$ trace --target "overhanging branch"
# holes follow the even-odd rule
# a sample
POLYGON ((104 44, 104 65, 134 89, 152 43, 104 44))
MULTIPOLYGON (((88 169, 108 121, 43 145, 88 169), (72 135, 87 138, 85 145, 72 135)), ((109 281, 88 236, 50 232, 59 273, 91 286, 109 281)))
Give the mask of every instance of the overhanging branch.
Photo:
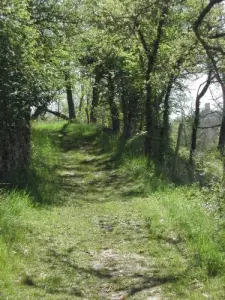
POLYGON ((51 109, 46 109, 46 112, 50 113, 65 120, 69 120, 69 118, 65 115, 59 112, 50 110, 51 109))

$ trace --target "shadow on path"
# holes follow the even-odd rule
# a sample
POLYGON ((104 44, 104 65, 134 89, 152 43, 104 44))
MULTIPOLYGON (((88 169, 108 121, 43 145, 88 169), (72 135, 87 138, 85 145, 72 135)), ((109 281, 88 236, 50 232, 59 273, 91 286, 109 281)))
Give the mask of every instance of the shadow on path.
POLYGON ((102 147, 102 133, 97 129, 94 130, 87 133, 81 130, 77 130, 73 132, 68 132, 68 123, 63 128, 61 132, 62 133, 60 145, 62 152, 62 157, 63 163, 58 173, 58 183, 60 187, 60 204, 63 205, 65 201, 70 201, 75 205, 82 205, 86 203, 104 202, 109 201, 118 200, 118 196, 122 201, 126 201, 135 196, 142 196, 142 191, 139 187, 135 187, 133 179, 126 174, 119 172, 116 167, 116 162, 112 155, 103 152, 102 147))

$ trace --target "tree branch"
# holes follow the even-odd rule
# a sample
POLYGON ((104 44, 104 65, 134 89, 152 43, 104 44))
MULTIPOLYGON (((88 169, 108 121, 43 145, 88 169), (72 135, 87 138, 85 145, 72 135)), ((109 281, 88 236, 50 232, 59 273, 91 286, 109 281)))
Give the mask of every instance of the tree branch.
POLYGON ((222 33, 217 33, 208 37, 211 39, 215 39, 223 37, 225 37, 225 32, 220 32, 222 33))
POLYGON ((145 51, 147 56, 149 55, 150 51, 149 45, 148 45, 142 32, 138 27, 138 30, 137 30, 140 40, 145 51))
POLYGON ((221 47, 213 47, 208 44, 201 36, 199 30, 200 25, 201 27, 202 22, 205 17, 210 11, 213 7, 215 5, 220 3, 224 1, 225 0, 210 0, 210 1, 206 7, 203 10, 198 17, 193 26, 193 31, 194 31, 197 38, 200 42, 205 50, 208 56, 211 61, 215 71, 218 82, 223 86, 223 82, 220 76, 216 63, 215 59, 213 58, 212 51, 218 51, 224 55, 225 55, 225 53, 222 49, 221 47))
POLYGON ((46 104, 42 105, 44 106, 40 106, 36 108, 36 110, 32 116, 33 121, 34 120, 36 119, 41 115, 47 112, 52 114, 65 120, 69 120, 69 118, 65 115, 59 112, 51 110, 46 107, 46 104))
POLYGON ((161 16, 158 25, 157 30, 157 34, 152 46, 152 49, 150 49, 150 47, 147 42, 142 31, 141 31, 139 22, 136 19, 134 24, 137 28, 137 32, 139 36, 141 42, 149 61, 152 61, 152 66, 154 63, 154 59, 155 61, 156 56, 159 46, 161 38, 163 31, 163 27, 165 23, 165 16, 166 16, 168 12, 168 8, 169 4, 167 3, 166 5, 165 3, 161 11, 161 16))
POLYGON ((163 27, 165 23, 165 16, 167 15, 168 11, 168 7, 169 3, 166 3, 163 8, 162 11, 157 30, 157 36, 153 44, 151 57, 155 58, 159 47, 159 42, 160 44, 161 37, 163 33, 163 27))
POLYGON ((221 116, 223 115, 219 112, 217 111, 213 111, 211 112, 204 114, 206 115, 201 116, 202 119, 205 118, 210 115, 217 114, 220 116, 221 116))
POLYGON ((50 110, 51 109, 46 109, 45 111, 52 114, 65 120, 69 120, 69 118, 65 115, 59 112, 50 110))
POLYGON ((206 81, 205 83, 204 81, 204 83, 200 85, 197 95, 198 99, 200 99, 204 96, 207 91, 210 84, 211 84, 212 76, 212 71, 209 71, 208 77, 206 81), (201 92, 199 94, 200 87, 204 84, 205 84, 201 92))
POLYGON ((195 22, 193 26, 194 31, 197 32, 198 32, 199 28, 200 27, 203 20, 208 13, 209 13, 213 6, 222 2, 224 1, 222 0, 210 0, 210 2, 208 4, 202 11, 198 17, 198 18, 195 22))
POLYGON ((207 129, 216 128, 221 126, 221 124, 217 124, 219 125, 208 126, 204 127, 198 127, 198 129, 207 129))

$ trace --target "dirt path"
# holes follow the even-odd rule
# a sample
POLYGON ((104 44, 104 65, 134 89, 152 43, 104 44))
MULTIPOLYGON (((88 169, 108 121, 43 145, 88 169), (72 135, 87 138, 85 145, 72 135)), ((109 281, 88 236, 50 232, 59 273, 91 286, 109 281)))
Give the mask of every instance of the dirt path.
POLYGON ((174 278, 161 271, 154 256, 154 242, 149 239, 149 230, 145 227, 147 214, 145 214, 141 205, 146 199, 135 196, 139 190, 134 188, 134 184, 129 176, 113 168, 113 163, 109 156, 100 154, 91 144, 85 144, 78 147, 64 150, 62 154, 62 165, 58 172, 60 190, 58 195, 60 200, 58 204, 48 209, 40 209, 32 222, 33 229, 30 235, 29 247, 25 250, 32 258, 32 262, 28 261, 26 274, 21 275, 21 287, 17 299, 109 299, 113 300, 126 299, 150 299, 155 300, 166 299, 162 294, 162 287, 165 283, 172 282, 174 278), (134 195, 129 192, 134 190, 134 195))

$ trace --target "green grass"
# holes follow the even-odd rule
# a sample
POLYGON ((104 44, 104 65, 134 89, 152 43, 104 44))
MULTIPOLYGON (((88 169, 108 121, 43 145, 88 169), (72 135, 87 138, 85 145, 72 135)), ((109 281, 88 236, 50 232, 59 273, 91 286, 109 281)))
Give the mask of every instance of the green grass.
POLYGON ((47 121, 43 122, 33 122, 32 127, 37 130, 45 133, 48 132, 52 133, 53 132, 57 132, 61 130, 63 126, 65 126, 69 123, 66 121, 50 122, 46 122, 47 121))
POLYGON ((37 204, 49 204, 57 202, 57 180, 56 171, 60 164, 61 152, 59 148, 58 141, 62 135, 59 132, 64 125, 65 127, 66 122, 59 122, 57 123, 41 123, 37 125, 35 124, 33 125, 32 136, 32 160, 28 172, 28 176, 24 178, 26 179, 25 185, 29 194, 33 197, 33 202, 37 204))
POLYGON ((73 123, 60 122, 34 124, 32 134, 32 161, 29 180, 26 186, 26 191, 2 191, 0 195, 0 257, 1 267, 0 278, 1 290, 0 299, 121 299, 147 299, 151 297, 166 299, 224 299, 225 287, 224 281, 225 277, 225 236, 224 223, 216 194, 210 196, 208 189, 201 189, 196 185, 177 187, 152 163, 147 165, 146 159, 141 155, 140 144, 137 140, 126 143, 117 136, 108 136, 95 126, 73 123))
POLYGON ((21 267, 21 258, 22 254, 25 249, 22 244, 25 244, 25 236, 29 231, 29 227, 26 220, 31 210, 31 202, 27 194, 18 191, 6 192, 1 190, 0 193, 0 257, 1 272, 0 273, 0 286, 1 290, 6 287, 10 290, 12 286, 13 281, 16 280, 15 275, 21 267))
MULTIPOLYGON (((188 257, 190 261, 190 267, 195 268, 195 271, 201 268, 202 274, 213 276, 223 273, 225 260, 224 254, 225 246, 222 234, 223 229, 218 227, 218 221, 210 209, 205 209, 204 203, 202 196, 197 188, 180 188, 168 191, 167 190, 167 195, 162 197, 161 192, 156 196, 158 200, 157 206, 161 205, 161 215, 153 222, 156 229, 153 233, 153 235, 158 231, 157 237, 166 239, 175 233, 175 241, 181 242, 185 243, 188 257)), ((152 211, 153 217, 157 215, 152 211)))

